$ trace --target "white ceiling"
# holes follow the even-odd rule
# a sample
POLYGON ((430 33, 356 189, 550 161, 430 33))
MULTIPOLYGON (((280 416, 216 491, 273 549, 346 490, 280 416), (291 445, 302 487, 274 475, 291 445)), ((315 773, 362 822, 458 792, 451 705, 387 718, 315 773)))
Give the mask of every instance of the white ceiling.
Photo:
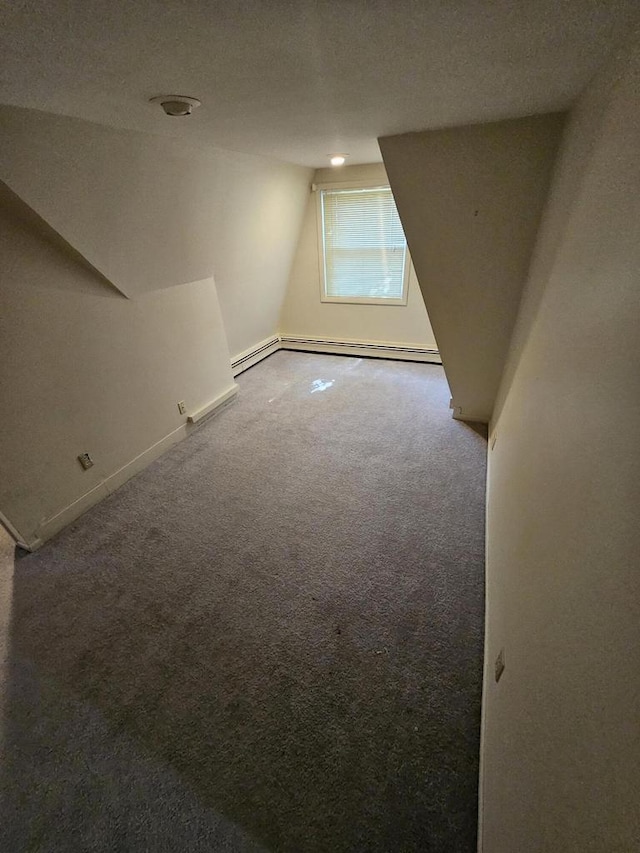
POLYGON ((380 161, 377 136, 566 109, 640 14, 639 0, 375 0, 39 0, 3 0, 0 21, 0 102, 76 116, 110 125, 188 137, 233 150, 256 153, 310 166, 325 166, 330 152, 348 152, 352 163, 380 161), (204 105, 189 118, 168 118, 147 99, 168 92, 200 97, 204 105))

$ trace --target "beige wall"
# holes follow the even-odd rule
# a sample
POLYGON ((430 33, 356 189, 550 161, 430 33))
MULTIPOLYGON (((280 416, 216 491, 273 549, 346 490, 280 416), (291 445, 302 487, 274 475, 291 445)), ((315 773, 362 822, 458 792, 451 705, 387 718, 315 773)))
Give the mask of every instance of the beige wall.
POLYGON ((127 296, 214 276, 217 285, 232 356, 278 331, 278 318, 296 246, 312 170, 215 148, 188 145, 182 140, 109 128, 77 119, 11 107, 0 107, 4 141, 0 151, 0 178, 127 296))
POLYGON ((211 239, 215 256, 213 269, 226 328, 232 358, 263 340, 278 333, 280 314, 299 237, 313 171, 309 169, 233 154, 234 163, 228 162, 220 180, 219 190, 223 201, 217 212, 211 239))
MULTIPOLYGON (((346 341, 382 342, 411 345, 427 349, 437 349, 420 290, 412 268, 409 282, 408 304, 404 306, 360 305, 326 303, 320 302, 320 273, 318 243, 316 193, 309 193, 302 229, 280 318, 280 333, 286 335, 346 341)), ((343 181, 347 184, 360 180, 378 180, 382 183, 389 182, 382 164, 367 165, 318 170, 313 178, 316 183, 343 181)))
POLYGON ((497 443, 489 455, 487 537, 487 632, 482 764, 483 853, 629 853, 640 848, 640 458, 640 420, 640 48, 636 49, 591 85, 572 114, 530 278, 525 293, 492 428, 497 443), (507 666, 499 685, 493 680, 493 661, 503 647, 507 666))
POLYGON ((185 422, 177 409, 177 400, 184 400, 192 411, 206 404, 232 387, 228 350, 213 279, 159 290, 129 301, 32 228, 22 223, 3 205, 0 209, 0 233, 5 267, 0 295, 0 395, 5 413, 1 423, 0 484, 0 510, 28 542, 39 537, 41 524, 57 514, 185 422), (87 450, 95 460, 94 468, 83 472, 76 457, 87 450))
POLYGON ((552 171, 563 122, 562 115, 547 115, 489 124, 387 137, 378 140, 444 365, 458 415, 465 419, 487 421, 491 414, 552 171))
POLYGON ((53 517, 102 483, 174 431, 183 438, 185 418, 178 413, 176 402, 184 399, 190 412, 223 395, 233 384, 229 357, 278 331, 278 319, 308 193, 311 170, 226 151, 183 147, 175 140, 115 130, 73 119, 2 107, 3 145, 0 155, 0 197, 3 257, 0 324, 0 394, 6 413, 0 426, 0 512, 28 542, 51 531, 53 517), (95 466, 84 473, 75 457, 86 450, 95 457, 95 466))
POLYGON ((0 178, 127 296, 189 281, 200 280, 212 274, 213 252, 208 238, 215 202, 210 189, 220 166, 206 152, 191 145, 186 156, 172 139, 107 128, 87 121, 30 110, 3 106, 0 110, 4 141, 0 152, 0 178))

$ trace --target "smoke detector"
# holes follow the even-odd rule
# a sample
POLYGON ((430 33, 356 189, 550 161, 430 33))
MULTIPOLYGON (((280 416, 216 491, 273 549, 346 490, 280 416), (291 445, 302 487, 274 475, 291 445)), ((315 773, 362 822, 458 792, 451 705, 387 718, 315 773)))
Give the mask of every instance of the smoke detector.
POLYGON ((167 116, 186 116, 191 114, 193 110, 201 105, 201 101, 192 97, 180 95, 165 95, 163 96, 157 96, 150 99, 150 103, 159 103, 167 116))

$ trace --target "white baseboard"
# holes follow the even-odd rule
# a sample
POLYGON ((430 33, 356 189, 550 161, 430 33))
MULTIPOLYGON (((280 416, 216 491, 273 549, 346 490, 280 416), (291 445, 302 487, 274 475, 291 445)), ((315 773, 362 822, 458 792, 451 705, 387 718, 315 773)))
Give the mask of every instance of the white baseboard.
POLYGON ((193 424, 229 403, 237 395, 238 386, 234 385, 189 418, 190 423, 184 423, 103 480, 79 498, 51 517, 46 519, 39 525, 35 536, 20 544, 28 550, 33 551, 65 527, 109 495, 167 451, 172 446, 181 441, 196 428, 193 424))
POLYGON ((238 392, 238 385, 234 384, 229 390, 201 408, 188 415, 187 421, 192 424, 200 421, 211 414, 216 411, 235 398, 238 392))
POLYGON ((0 524, 7 532, 17 545, 24 550, 29 551, 35 550, 42 543, 37 538, 33 537, 31 538, 23 536, 19 530, 0 512, 0 524))
POLYGON ((264 340, 234 357, 231 362, 231 366, 234 377, 238 375, 245 370, 267 357, 281 348, 279 336, 275 335, 264 340))
POLYGON ((322 353, 394 359, 441 364, 441 358, 438 350, 391 343, 370 341, 338 340, 322 338, 284 335, 268 338, 239 354, 231 362, 233 376, 237 375, 280 349, 322 353))
POLYGON ((487 425, 489 420, 487 416, 483 417, 472 413, 468 414, 460 407, 454 406, 450 406, 452 409, 452 418, 458 420, 469 423, 479 423, 487 425))
POLYGON ((307 338, 296 336, 283 335, 280 339, 281 349, 347 355, 363 356, 405 360, 441 364, 440 353, 436 350, 399 344, 368 341, 338 340, 319 338, 307 338))

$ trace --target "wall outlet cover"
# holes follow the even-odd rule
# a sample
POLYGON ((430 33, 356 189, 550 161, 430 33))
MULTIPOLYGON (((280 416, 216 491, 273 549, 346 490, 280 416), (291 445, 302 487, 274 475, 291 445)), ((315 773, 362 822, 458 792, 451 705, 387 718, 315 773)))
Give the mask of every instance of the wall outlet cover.
POLYGON ((80 464, 84 470, 91 468, 94 464, 93 460, 89 453, 83 453, 77 457, 80 464))
POLYGON ((186 405, 185 401, 179 401, 177 404, 179 413, 181 414, 185 414, 186 412, 186 405))

